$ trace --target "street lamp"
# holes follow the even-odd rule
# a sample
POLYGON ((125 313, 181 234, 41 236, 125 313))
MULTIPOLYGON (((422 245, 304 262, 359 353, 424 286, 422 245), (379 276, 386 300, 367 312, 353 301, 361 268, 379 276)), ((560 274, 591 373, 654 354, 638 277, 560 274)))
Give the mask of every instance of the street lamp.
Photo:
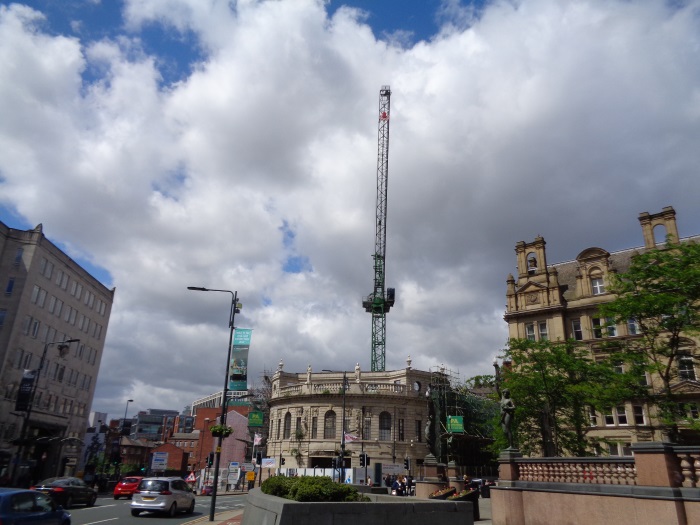
POLYGON ((124 431, 126 424, 127 415, 129 403, 133 402, 135 400, 131 399, 126 400, 126 404, 123 422, 122 425, 122 436, 124 433, 124 431))
POLYGON ((45 343, 40 363, 32 384, 31 391, 25 411, 25 414, 20 435, 20 440, 16 462, 12 478, 14 487, 17 483, 17 478, 21 464, 29 421, 31 416, 34 400, 40 377, 46 358, 49 346, 56 345, 61 357, 64 357, 65 353, 68 349, 71 343, 80 341, 80 339, 69 339, 61 341, 45 343))
MULTIPOLYGON (((231 358, 234 331, 235 329, 234 324, 235 314, 240 312, 241 305, 238 302, 237 291, 224 290, 220 289, 210 289, 202 287, 198 287, 188 286, 188 290, 208 292, 208 291, 230 293, 232 298, 229 321, 230 336, 229 337, 228 352, 225 370, 226 370, 222 399, 222 410, 220 420, 222 426, 226 426, 226 417, 228 390, 228 384, 229 376, 228 372, 231 358)), ((219 433, 215 455, 215 467, 210 509, 209 521, 214 521, 218 481, 218 477, 220 462, 221 450, 223 439, 223 435, 219 433)))
MULTIPOLYGON (((348 385, 347 380, 347 372, 343 370, 343 401, 342 418, 341 447, 340 470, 341 483, 345 483, 345 478, 344 473, 345 469, 344 465, 345 461, 345 435, 346 431, 345 424, 346 400, 346 393, 348 385)), ((338 371, 335 371, 324 369, 323 372, 329 372, 333 373, 338 371)))

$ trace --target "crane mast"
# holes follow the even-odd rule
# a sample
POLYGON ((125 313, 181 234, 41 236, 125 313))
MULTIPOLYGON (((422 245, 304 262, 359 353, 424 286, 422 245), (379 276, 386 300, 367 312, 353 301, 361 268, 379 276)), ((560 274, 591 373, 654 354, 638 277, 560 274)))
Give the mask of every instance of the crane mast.
POLYGON ((395 298, 395 288, 385 289, 386 235, 388 172, 389 134, 391 86, 382 86, 380 90, 379 105, 377 183, 375 235, 374 268, 374 288, 373 293, 363 299, 363 308, 372 315, 372 332, 371 371, 385 371, 386 314, 394 304, 395 298))

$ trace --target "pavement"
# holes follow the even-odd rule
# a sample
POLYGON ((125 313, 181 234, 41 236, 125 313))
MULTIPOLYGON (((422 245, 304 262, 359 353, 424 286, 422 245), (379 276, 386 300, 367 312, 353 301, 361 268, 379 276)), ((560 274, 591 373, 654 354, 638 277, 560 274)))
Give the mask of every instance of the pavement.
MULTIPOLYGON (((215 514, 213 522, 209 522, 215 525, 240 525, 242 522, 244 509, 240 509, 236 510, 226 511, 215 514)), ((479 525, 492 525, 491 502, 491 498, 480 498, 479 501, 480 521, 474 522, 479 525)), ((209 520, 209 516, 207 515, 186 523, 182 525, 185 525, 210 521, 209 520)), ((234 493, 226 493, 230 494, 234 493)))

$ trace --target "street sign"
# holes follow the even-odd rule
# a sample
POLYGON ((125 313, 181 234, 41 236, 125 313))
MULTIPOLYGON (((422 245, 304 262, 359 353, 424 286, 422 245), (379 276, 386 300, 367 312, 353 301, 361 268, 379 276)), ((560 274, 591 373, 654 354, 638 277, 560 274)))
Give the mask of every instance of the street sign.
POLYGON ((195 482, 196 480, 195 476, 193 472, 192 471, 186 479, 186 482, 195 482))
POLYGON ((254 471, 255 469, 254 465, 251 463, 243 463, 241 466, 241 470, 247 472, 254 471))
POLYGON ((151 470, 156 471, 164 471, 167 469, 168 459, 168 452, 153 452, 151 464, 151 470))

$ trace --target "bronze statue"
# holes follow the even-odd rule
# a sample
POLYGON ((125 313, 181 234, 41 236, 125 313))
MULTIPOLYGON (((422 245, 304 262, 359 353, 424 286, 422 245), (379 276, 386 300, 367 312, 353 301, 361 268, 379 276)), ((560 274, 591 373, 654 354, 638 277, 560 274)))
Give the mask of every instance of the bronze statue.
POLYGON ((512 426, 515 409, 515 405, 511 397, 509 389, 504 389, 500 403, 501 413, 501 426, 505 435, 507 437, 509 448, 513 449, 513 439, 512 426))

